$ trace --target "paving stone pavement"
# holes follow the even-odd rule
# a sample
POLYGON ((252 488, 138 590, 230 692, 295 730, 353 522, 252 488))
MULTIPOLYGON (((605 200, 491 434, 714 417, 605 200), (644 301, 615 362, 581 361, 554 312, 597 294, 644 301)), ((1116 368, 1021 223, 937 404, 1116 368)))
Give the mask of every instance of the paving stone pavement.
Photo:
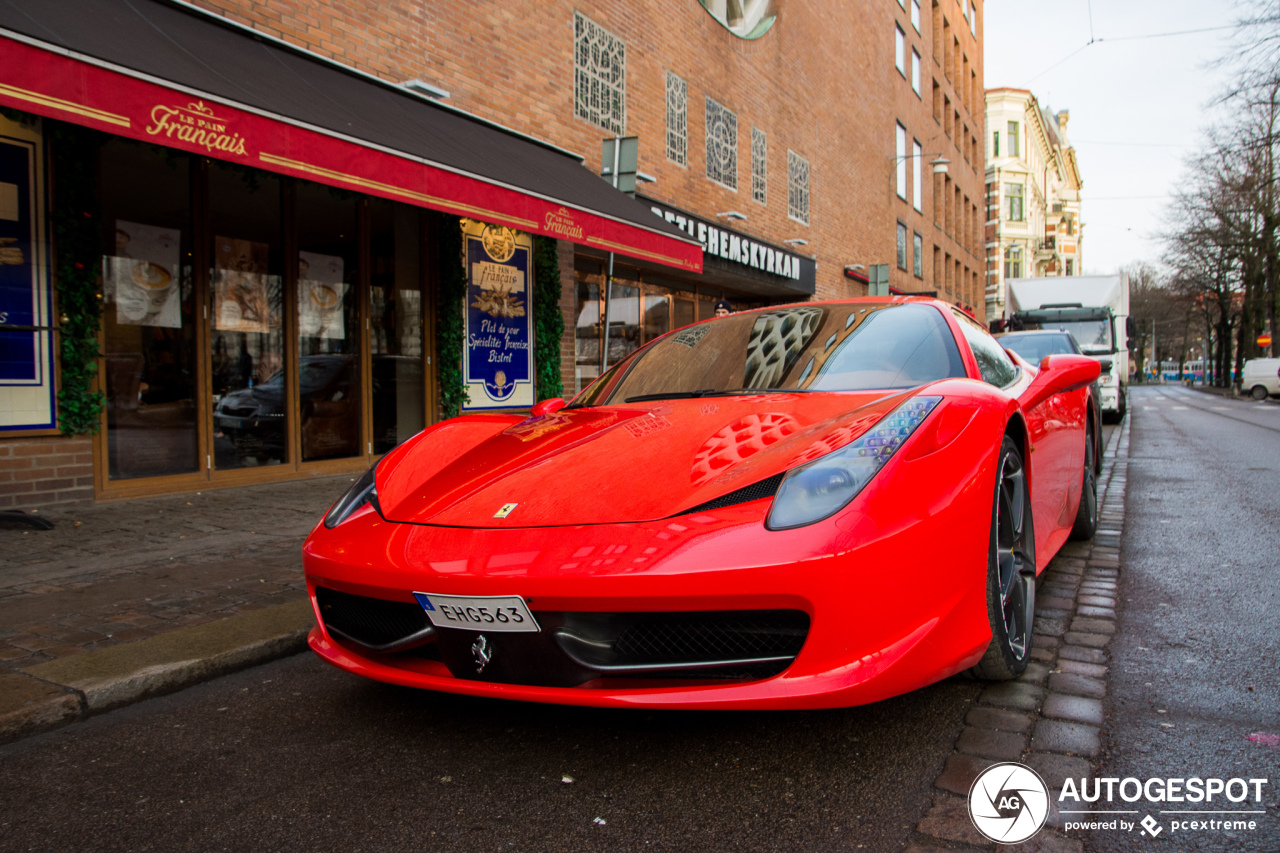
POLYGON ((1105 650, 1115 630, 1117 581, 1120 570, 1119 550, 1124 518, 1129 432, 1127 417, 1110 437, 1099 482, 1100 511, 1097 533, 1091 542, 1067 542, 1039 578, 1032 658, 1025 673, 1014 681, 988 685, 966 717, 966 725, 935 784, 934 805, 917 826, 905 853, 926 853, 1003 850, 1048 853, 1084 853, 1079 833, 1063 833, 1064 817, 1053 807, 1045 829, 1023 844, 994 844, 979 833, 970 818, 966 801, 975 778, 990 766, 1003 761, 1018 761, 1035 769, 1046 780, 1053 804, 1066 778, 1092 778, 1091 759, 1099 755, 1105 718, 1103 703, 1107 690, 1108 658, 1105 650))
POLYGON ((25 669, 52 660, 138 640, 306 597, 299 552, 305 537, 354 477, 346 475, 282 483, 41 510, 39 515, 55 523, 53 530, 41 531, 10 522, 0 522, 0 673, 25 669))

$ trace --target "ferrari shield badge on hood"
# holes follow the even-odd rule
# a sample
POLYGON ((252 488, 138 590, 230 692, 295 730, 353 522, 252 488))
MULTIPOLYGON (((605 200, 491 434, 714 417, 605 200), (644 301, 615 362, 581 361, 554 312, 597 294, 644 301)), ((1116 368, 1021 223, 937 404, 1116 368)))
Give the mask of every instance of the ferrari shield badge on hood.
POLYGON ((505 503, 492 517, 500 519, 505 518, 519 505, 516 503, 505 503))

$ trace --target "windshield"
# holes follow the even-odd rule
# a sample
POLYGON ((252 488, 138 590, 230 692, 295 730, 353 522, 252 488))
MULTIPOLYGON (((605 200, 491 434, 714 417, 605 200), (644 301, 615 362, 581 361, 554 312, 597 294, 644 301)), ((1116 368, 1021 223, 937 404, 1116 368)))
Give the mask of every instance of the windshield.
POLYGON ((1055 321, 1051 323, 1042 323, 1041 328, 1054 329, 1071 333, 1079 344, 1085 354, 1112 353, 1113 347, 1111 329, 1111 323, 1107 318, 1098 320, 1070 321, 1055 321))
POLYGON ((999 343, 1006 349, 1014 351, 1031 365, 1038 365, 1045 356, 1056 354, 1077 354, 1081 351, 1067 334, 1030 334, 1024 335, 1012 334, 998 338, 999 343))
POLYGON ((943 378, 966 375, 958 348, 943 314, 928 304, 855 303, 830 305, 805 305, 748 312, 700 323, 664 337, 617 365, 575 400, 575 407, 671 398, 723 396, 771 391, 846 391, 892 389, 912 387, 943 378))

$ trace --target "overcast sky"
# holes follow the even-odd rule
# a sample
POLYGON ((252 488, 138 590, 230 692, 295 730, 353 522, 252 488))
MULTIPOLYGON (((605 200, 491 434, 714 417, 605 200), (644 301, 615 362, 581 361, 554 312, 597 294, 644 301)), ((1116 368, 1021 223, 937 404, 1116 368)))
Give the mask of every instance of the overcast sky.
POLYGON ((1092 39, 1089 0, 1060 0, 1054 4, 1021 0, 986 0, 984 86, 1028 88, 1045 108, 1070 111, 1068 136, 1076 149, 1083 183, 1082 219, 1085 224, 1082 265, 1086 274, 1106 274, 1134 260, 1158 261, 1162 250, 1158 236, 1169 193, 1182 177, 1184 158, 1196 150, 1211 119, 1210 104, 1229 82, 1227 72, 1207 65, 1228 50, 1232 29, 1156 38, 1133 37, 1230 25, 1241 11, 1233 0, 1122 0, 1092 0, 1092 39))

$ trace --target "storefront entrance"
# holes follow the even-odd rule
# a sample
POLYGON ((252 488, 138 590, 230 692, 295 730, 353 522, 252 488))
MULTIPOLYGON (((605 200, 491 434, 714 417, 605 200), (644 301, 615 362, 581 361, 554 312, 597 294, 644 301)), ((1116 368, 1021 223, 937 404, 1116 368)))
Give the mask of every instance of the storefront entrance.
POLYGON ((107 498, 208 483, 229 484, 360 469, 433 420, 427 401, 436 399, 425 354, 431 351, 432 288, 425 256, 433 244, 433 214, 408 205, 115 138, 99 149, 99 185, 104 227, 102 349, 100 374, 106 399, 105 427, 99 435, 99 494, 107 498))

